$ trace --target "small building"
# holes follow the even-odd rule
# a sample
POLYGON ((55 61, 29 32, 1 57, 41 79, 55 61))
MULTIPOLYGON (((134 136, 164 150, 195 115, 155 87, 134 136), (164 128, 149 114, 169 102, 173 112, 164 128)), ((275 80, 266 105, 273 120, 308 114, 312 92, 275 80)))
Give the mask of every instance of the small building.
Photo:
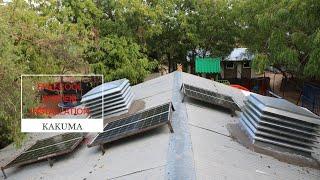
POLYGON ((254 56, 251 52, 249 52, 247 48, 234 48, 232 52, 227 57, 223 59, 222 63, 222 70, 221 75, 223 79, 250 79, 254 77, 254 72, 252 72, 251 63, 252 60, 254 56))

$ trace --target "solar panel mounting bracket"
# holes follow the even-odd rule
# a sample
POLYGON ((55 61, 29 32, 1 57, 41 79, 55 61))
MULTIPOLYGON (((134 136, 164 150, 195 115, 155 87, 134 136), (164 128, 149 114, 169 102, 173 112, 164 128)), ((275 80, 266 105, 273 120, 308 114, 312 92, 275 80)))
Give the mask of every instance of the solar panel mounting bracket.
POLYGON ((100 148, 102 152, 102 155, 104 155, 106 151, 105 147, 104 149, 104 144, 100 144, 100 148))
POLYGON ((181 92, 184 87, 184 84, 182 84, 180 90, 181 92))
MULTIPOLYGON (((172 118, 172 113, 170 113, 170 115, 168 123, 167 122, 170 132, 173 133, 174 133, 173 127, 171 122, 172 118)), ((171 101, 170 105, 171 109, 168 111, 172 111, 170 110, 175 111, 174 107, 171 101)))
POLYGON ((166 124, 168 124, 169 129, 171 133, 175 133, 174 132, 171 122, 170 121, 166 124))
MULTIPOLYGON (((180 90, 181 92, 184 88, 184 84, 182 84, 180 90)), ((182 103, 183 103, 185 98, 185 94, 183 93, 182 103)))
POLYGON ((171 102, 171 107, 174 112, 175 110, 175 109, 172 103, 171 102))
POLYGON ((237 115, 235 111, 236 110, 230 109, 230 113, 231 117, 237 116, 237 115))
POLYGON ((185 94, 184 96, 183 94, 182 103, 184 103, 185 98, 185 94))
POLYGON ((53 165, 53 161, 50 157, 48 158, 47 159, 47 160, 51 168, 53 165))
POLYGON ((1 170, 3 174, 5 180, 7 177, 6 175, 3 167, 1 167, 1 170))
MULTIPOLYGON (((23 154, 28 152, 26 151, 30 148, 31 148, 41 141, 46 140, 59 136, 64 135, 62 134, 61 134, 47 138, 41 139, 42 140, 37 140, 34 144, 27 148, 19 154, 12 160, 10 161, 5 165, 1 167, 1 170, 3 174, 5 179, 7 178, 7 175, 6 175, 4 170, 11 167, 16 166, 18 166, 35 162, 43 160, 47 160, 48 161, 50 166, 52 167, 53 165, 52 157, 57 156, 64 154, 69 153, 75 149, 81 142, 85 136, 82 132, 82 136, 74 137, 76 138, 70 139, 75 141, 77 142, 74 142, 70 148, 63 150, 62 150, 59 152, 49 154, 45 156, 40 156, 35 159, 31 159, 24 161, 12 164, 11 163, 22 155, 23 154)), ((49 147, 50 146, 45 146, 41 148, 49 147)), ((65 141, 61 141, 62 144, 65 141)), ((65 133, 68 134, 73 134, 71 133, 65 133)), ((60 143, 55 143, 58 144, 60 143)), ((65 142, 67 142, 66 140, 65 142)), ((55 145, 54 143, 53 145, 55 145)))

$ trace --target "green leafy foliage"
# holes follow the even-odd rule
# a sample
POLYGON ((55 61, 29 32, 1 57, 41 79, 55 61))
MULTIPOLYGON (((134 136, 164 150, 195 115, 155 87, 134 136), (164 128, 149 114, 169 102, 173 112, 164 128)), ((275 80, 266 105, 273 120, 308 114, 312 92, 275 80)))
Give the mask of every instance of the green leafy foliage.
MULTIPOLYGON (((103 12, 102 7, 97 6, 95 2, 90 0, 80 1, 58 1, 54 0, 46 1, 39 0, 31 1, 15 0, 4 5, 0 5, 0 76, 1 74, 0 91, 4 96, 0 97, 0 135, 1 147, 13 140, 17 145, 21 145, 24 135, 20 130, 20 92, 21 74, 52 74, 75 73, 83 72, 83 70, 91 64, 93 72, 98 72, 104 74, 107 80, 111 80, 119 78, 128 78, 131 82, 135 84, 143 81, 145 77, 157 64, 149 60, 148 56, 144 53, 140 45, 135 42, 136 38, 128 36, 124 37, 117 36, 118 29, 113 29, 113 35, 103 33, 104 23, 108 21, 103 12), (100 66, 100 69, 95 68, 100 66)), ((37 103, 36 92, 33 91, 34 87, 28 87, 33 82, 24 80, 23 84, 26 96, 23 96, 23 112, 29 111, 25 107, 34 107, 37 103)))
MULTIPOLYGON (((7 95, 0 97, 0 142, 14 141, 20 143, 22 135, 19 128, 20 120, 20 74, 40 74, 83 73, 90 69, 90 73, 103 74, 106 81, 122 78, 128 78, 133 85, 142 82, 148 74, 160 64, 168 66, 170 71, 176 70, 175 64, 193 65, 197 50, 209 51, 212 56, 225 56, 235 47, 247 47, 256 55, 252 66, 261 73, 268 66, 274 66, 301 78, 320 78, 320 13, 320 1, 314 0, 259 0, 253 1, 231 0, 103 0, 96 1, 89 0, 28 0, 15 0, 0 7, 0 91, 7 95), (186 61, 186 55, 192 54, 190 61, 186 61)), ((29 95, 22 101, 26 104, 31 105, 37 101, 31 87, 27 87, 29 95)))
POLYGON ((105 81, 109 81, 125 77, 129 79, 132 84, 136 84, 143 81, 148 72, 155 67, 156 63, 150 63, 146 55, 141 53, 141 49, 139 45, 135 43, 131 40, 123 37, 113 36, 109 36, 100 39, 98 49, 93 49, 92 58, 97 62, 91 64, 92 72, 104 75, 105 81))
POLYGON ((234 13, 238 14, 237 19, 239 28, 241 29, 241 43, 260 55, 256 56, 255 61, 262 61, 260 62, 255 62, 259 71, 263 70, 268 66, 273 66, 277 68, 282 69, 300 79, 320 78, 319 65, 320 56, 319 51, 320 47, 319 40, 320 14, 320 1, 310 0, 303 1, 299 0, 288 1, 286 0, 259 0, 255 1, 235 1, 234 13))
MULTIPOLYGON (((20 108, 20 92, 21 74, 58 74, 72 72, 76 72, 85 64, 84 55, 84 50, 89 37, 85 36, 81 36, 82 30, 79 25, 69 21, 60 21, 56 15, 58 14, 50 4, 46 6, 41 6, 41 2, 38 2, 40 6, 36 8, 22 0, 17 0, 6 5, 0 6, 0 25, 1 29, 0 44, 0 72, 1 76, 0 91, 4 95, 0 97, 0 110, 0 141, 3 142, 2 146, 12 141, 14 141, 19 147, 25 134, 21 133, 20 126, 21 113, 20 108)), ((32 90, 35 87, 30 87, 34 81, 24 80, 23 83, 24 90, 27 95, 23 96, 23 112, 29 111, 24 107, 32 107, 37 104, 36 92, 32 90)))

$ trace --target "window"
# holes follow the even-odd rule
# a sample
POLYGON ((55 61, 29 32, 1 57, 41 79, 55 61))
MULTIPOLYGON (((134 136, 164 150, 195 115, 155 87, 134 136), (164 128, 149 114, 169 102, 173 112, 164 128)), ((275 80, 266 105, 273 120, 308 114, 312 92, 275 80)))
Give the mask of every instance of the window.
POLYGON ((226 65, 226 69, 234 69, 234 63, 232 62, 227 62, 226 65))
POLYGON ((243 68, 250 68, 250 62, 248 61, 244 61, 243 64, 243 68))

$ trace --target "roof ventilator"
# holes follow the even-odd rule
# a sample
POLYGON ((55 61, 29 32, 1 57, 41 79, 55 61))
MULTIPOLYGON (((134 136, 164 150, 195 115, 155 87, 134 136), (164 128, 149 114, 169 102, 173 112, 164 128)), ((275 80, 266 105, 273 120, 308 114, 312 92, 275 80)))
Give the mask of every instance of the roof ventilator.
POLYGON ((287 100, 253 94, 251 94, 245 102, 245 106, 240 119, 240 125, 245 131, 252 143, 255 144, 259 142, 270 144, 292 151, 309 155, 319 148, 319 137, 320 117, 305 109, 289 102, 287 100))
POLYGON ((125 79, 118 80, 102 84, 94 88, 87 93, 83 96, 81 102, 86 106, 84 107, 89 108, 91 118, 107 118, 120 115, 128 112, 129 108, 132 103, 134 95, 131 89, 130 85, 129 80, 125 79))

